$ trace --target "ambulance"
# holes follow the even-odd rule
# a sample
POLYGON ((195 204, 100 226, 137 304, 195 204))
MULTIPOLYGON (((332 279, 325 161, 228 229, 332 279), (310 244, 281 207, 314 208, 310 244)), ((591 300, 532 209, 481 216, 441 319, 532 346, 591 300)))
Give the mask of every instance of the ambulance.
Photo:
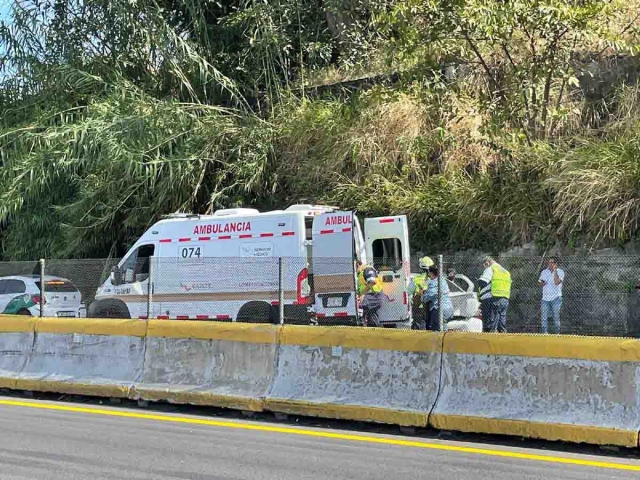
POLYGON ((407 220, 405 215, 364 219, 364 234, 355 213, 328 206, 295 205, 283 210, 266 212, 245 208, 219 210, 211 215, 187 214, 180 213, 169 215, 148 229, 112 271, 110 276, 99 288, 88 312, 90 317, 107 318, 145 318, 255 322, 277 322, 279 317, 280 286, 283 290, 285 323, 318 324, 358 324, 356 261, 372 263, 382 277, 385 300, 379 316, 386 327, 409 327, 411 320, 410 306, 406 294, 409 280, 409 246, 407 220))

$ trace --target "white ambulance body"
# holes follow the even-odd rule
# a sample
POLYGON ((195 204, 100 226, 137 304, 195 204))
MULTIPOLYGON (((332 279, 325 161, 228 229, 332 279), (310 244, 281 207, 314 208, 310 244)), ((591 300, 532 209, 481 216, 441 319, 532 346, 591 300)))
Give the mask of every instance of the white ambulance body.
POLYGON ((373 255, 380 255, 380 261, 374 260, 382 275, 387 299, 380 319, 391 325, 410 321, 410 310, 406 296, 408 282, 409 248, 405 217, 367 219, 367 242, 363 237, 358 220, 352 212, 338 211, 335 207, 296 205, 285 210, 261 213, 253 209, 236 209, 220 210, 211 215, 175 214, 153 225, 135 244, 99 289, 88 313, 93 317, 145 318, 275 322, 278 318, 279 281, 283 280, 285 322, 308 324, 314 322, 357 323, 355 260, 365 261, 373 255), (153 287, 149 294, 149 276, 153 287))

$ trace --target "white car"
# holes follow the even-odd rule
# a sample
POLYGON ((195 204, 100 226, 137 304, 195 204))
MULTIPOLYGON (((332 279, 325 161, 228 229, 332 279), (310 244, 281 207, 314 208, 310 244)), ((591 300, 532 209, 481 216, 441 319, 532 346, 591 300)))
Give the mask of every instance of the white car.
MULTIPOLYGON (((16 276, 0 277, 0 312, 7 314, 39 316, 42 299, 40 276, 16 276)), ((69 280, 59 277, 45 276, 44 317, 86 317, 86 309, 80 292, 69 280)))
MULTIPOLYGON (((454 310, 452 319, 445 323, 445 330, 450 331, 483 332, 483 325, 480 313, 480 303, 474 288, 473 282, 467 277, 456 273, 454 281, 447 279, 450 291, 450 297, 454 310)), ((412 279, 419 274, 411 274, 412 279)))

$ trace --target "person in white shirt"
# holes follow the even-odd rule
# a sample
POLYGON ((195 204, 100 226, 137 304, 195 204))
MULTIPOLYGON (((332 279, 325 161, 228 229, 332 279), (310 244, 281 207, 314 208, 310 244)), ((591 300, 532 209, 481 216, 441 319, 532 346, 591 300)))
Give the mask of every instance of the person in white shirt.
POLYGON ((546 269, 541 272, 538 282, 542 289, 541 316, 541 321, 542 333, 548 334, 548 320, 551 313, 553 315, 555 334, 560 334, 560 311, 562 304, 562 289, 565 276, 565 272, 559 268, 559 261, 557 257, 551 257, 548 260, 546 269))

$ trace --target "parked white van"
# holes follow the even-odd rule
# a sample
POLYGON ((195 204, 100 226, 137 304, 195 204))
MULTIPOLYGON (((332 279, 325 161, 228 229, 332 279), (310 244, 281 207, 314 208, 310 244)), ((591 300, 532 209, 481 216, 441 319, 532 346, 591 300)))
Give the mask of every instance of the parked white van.
POLYGON ((365 237, 355 213, 328 206, 296 205, 287 209, 261 213, 257 210, 244 208, 220 210, 211 215, 173 214, 153 225, 135 244, 99 289, 88 311, 91 317, 186 319, 273 322, 277 319, 279 279, 283 279, 285 319, 301 323, 326 322, 357 323, 355 260, 371 259, 382 277, 386 299, 380 313, 381 321, 389 326, 410 323, 410 310, 406 292, 409 279, 409 244, 406 216, 365 219, 365 237), (279 274, 281 256, 283 273, 279 274), (149 293, 150 276, 152 288, 149 293))

